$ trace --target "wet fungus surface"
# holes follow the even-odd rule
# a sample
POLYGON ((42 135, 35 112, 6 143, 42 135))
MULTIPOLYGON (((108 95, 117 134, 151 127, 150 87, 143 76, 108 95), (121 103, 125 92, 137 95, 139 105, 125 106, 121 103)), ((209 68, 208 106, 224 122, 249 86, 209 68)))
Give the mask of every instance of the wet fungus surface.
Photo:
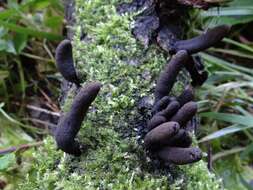
POLYGON ((80 86, 80 82, 75 68, 74 63, 72 52, 72 45, 70 41, 70 40, 65 39, 59 44, 56 50, 55 56, 56 62, 57 67, 59 71, 64 78, 66 80, 72 83, 74 83, 78 86, 80 86))
POLYGON ((80 90, 74 99, 69 112, 66 113, 61 117, 56 130, 55 134, 55 138, 58 148, 59 148, 65 152, 76 156, 80 156, 82 151, 80 147, 80 144, 75 139, 80 129, 82 123, 88 110, 90 105, 94 101, 100 90, 101 86, 101 84, 97 82, 91 82, 86 85, 80 89, 80 90))
POLYGON ((189 54, 185 51, 179 51, 164 68, 159 77, 155 91, 155 102, 152 111, 152 117, 147 124, 148 132, 144 139, 144 147, 153 154, 157 155, 162 161, 180 165, 187 164, 199 161, 202 157, 202 153, 200 149, 195 147, 191 147, 192 141, 190 132, 194 132, 192 130, 191 121, 197 112, 197 105, 194 101, 194 92, 192 87, 189 84, 178 97, 168 96, 169 95, 179 73, 188 60, 189 54))

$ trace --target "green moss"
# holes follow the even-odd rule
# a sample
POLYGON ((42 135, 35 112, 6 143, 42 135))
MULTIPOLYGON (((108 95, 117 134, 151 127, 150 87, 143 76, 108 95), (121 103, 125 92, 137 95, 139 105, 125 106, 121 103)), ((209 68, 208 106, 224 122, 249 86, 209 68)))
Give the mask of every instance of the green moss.
MULTIPOLYGON (((173 176, 168 172, 160 171, 152 167, 143 149, 136 141, 136 122, 141 119, 136 107, 137 102, 144 96, 151 95, 158 73, 166 62, 166 58, 154 45, 145 50, 131 35, 131 26, 134 14, 117 15, 115 7, 121 0, 76 0, 76 33, 73 41, 74 55, 79 74, 87 76, 87 81, 100 81, 103 85, 102 89, 81 129, 78 139, 83 143, 89 145, 89 150, 78 159, 56 150, 51 138, 45 139, 46 145, 43 150, 38 151, 35 156, 37 161, 34 167, 34 172, 27 176, 27 180, 19 189, 118 189, 193 189, 197 190, 210 189, 220 189, 220 182, 216 181, 215 176, 208 172, 204 162, 200 162, 193 165, 177 167, 173 182, 169 177, 173 176), (83 34, 87 34, 84 40, 80 40, 83 34)), ((71 92, 64 106, 64 111, 68 110, 74 94, 71 92)), ((182 86, 178 85, 175 89, 175 94, 182 86)))

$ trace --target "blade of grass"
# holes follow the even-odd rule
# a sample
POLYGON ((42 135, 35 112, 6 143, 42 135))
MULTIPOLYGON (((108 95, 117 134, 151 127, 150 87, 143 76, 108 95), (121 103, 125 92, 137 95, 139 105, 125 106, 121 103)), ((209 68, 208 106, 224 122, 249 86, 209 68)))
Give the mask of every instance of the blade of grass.
POLYGON ((215 112, 206 112, 204 113, 200 113, 200 116, 205 117, 211 118, 213 119, 227 122, 237 124, 246 126, 253 127, 253 116, 245 116, 234 114, 223 113, 215 112))
MULTIPOLYGON (((205 53, 200 53, 201 57, 206 60, 225 69, 231 71, 240 72, 238 71, 243 72, 249 74, 250 74, 250 75, 247 75, 247 79, 248 77, 251 81, 253 79, 251 75, 253 75, 253 71, 247 68, 233 64, 229 62, 216 57, 205 53)), ((246 77, 246 74, 245 75, 246 77)))
POLYGON ((211 134, 204 137, 198 141, 200 143, 216 139, 231 134, 241 131, 251 128, 253 127, 251 126, 247 126, 236 124, 231 126, 230 126, 217 131, 211 134))
POLYGON ((244 151, 246 148, 244 147, 234 147, 236 148, 232 148, 232 149, 221 152, 214 155, 213 154, 212 161, 213 163, 214 161, 223 157, 224 157, 237 153, 244 151))
POLYGON ((253 53, 253 48, 252 48, 249 46, 236 41, 231 39, 225 38, 222 40, 227 43, 231 44, 243 49, 248 51, 252 53, 253 53))
POLYGON ((249 59, 253 59, 253 55, 247 54, 243 52, 235 50, 226 49, 214 48, 210 48, 209 51, 221 53, 224 53, 230 55, 239 57, 249 59))

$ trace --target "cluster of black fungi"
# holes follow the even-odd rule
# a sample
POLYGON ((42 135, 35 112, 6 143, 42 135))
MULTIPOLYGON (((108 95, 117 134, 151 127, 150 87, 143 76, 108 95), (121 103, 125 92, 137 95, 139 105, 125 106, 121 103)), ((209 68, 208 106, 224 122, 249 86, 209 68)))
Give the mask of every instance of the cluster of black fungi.
MULTIPOLYGON (((227 35, 230 29, 228 26, 222 25, 209 30, 199 36, 189 40, 177 40, 168 28, 161 27, 158 31, 156 39, 160 47, 172 56, 171 60, 166 64, 158 79, 154 94, 155 98, 154 104, 152 110, 152 118, 147 122, 147 126, 148 131, 144 138, 144 146, 147 151, 155 155, 163 161, 179 165, 192 163, 198 161, 202 158, 202 153, 200 149, 196 147, 191 147, 192 142, 191 133, 193 129, 192 119, 195 115, 197 111, 197 105, 194 101, 194 92, 193 87, 202 85, 208 77, 203 65, 199 60, 191 55, 206 49, 214 45, 227 35), (184 67, 191 77, 191 84, 188 84, 181 94, 177 97, 169 96, 171 90, 177 79, 178 74, 184 67)), ((58 69, 64 78, 71 83, 75 83, 80 90, 74 99, 69 112, 64 114, 60 119, 55 134, 55 138, 58 147, 65 152, 76 156, 80 156, 84 148, 78 142, 75 138, 80 128, 89 107, 95 99, 101 89, 101 84, 97 82, 92 82, 81 87, 74 65, 72 54, 72 46, 70 40, 63 40, 56 49, 56 61, 58 69)), ((145 36, 140 37, 140 33, 136 32, 141 25, 140 24, 132 30, 137 39, 145 39, 145 36)))

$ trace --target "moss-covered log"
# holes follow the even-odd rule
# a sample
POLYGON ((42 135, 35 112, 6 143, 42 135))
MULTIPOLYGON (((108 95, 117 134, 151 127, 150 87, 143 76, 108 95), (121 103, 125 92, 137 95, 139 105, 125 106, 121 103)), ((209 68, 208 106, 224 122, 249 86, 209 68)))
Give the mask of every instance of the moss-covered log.
MULTIPOLYGON (((156 44, 152 44, 145 47, 132 35, 132 28, 135 17, 140 10, 118 15, 117 8, 121 0, 75 0, 75 14, 74 34, 72 41, 74 58, 76 67, 83 84, 93 81, 99 81, 103 86, 98 97, 93 103, 78 136, 79 142, 88 146, 88 150, 79 157, 74 157, 56 149, 56 145, 51 137, 45 140, 45 146, 36 152, 36 162, 33 173, 29 174, 26 181, 21 185, 19 189, 64 189, 68 190, 81 189, 136 189, 185 189, 189 190, 222 189, 220 180, 213 174, 209 172, 204 161, 201 161, 191 165, 182 166, 164 165, 154 158, 150 159, 143 147, 143 129, 151 115, 151 110, 154 99, 154 89, 159 73, 166 63, 169 57, 156 44)), ((68 111, 76 92, 76 86, 72 85, 63 104, 63 110, 68 111)), ((184 72, 180 77, 177 85, 173 87, 174 94, 179 95, 188 77, 184 72)))

